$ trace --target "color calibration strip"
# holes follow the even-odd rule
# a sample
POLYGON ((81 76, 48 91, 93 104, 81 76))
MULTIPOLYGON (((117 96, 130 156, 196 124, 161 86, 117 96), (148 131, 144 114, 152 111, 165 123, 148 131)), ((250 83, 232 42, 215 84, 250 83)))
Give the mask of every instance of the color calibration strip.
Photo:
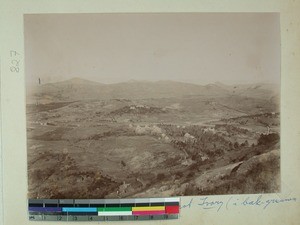
POLYGON ((28 204, 29 216, 29 220, 36 221, 104 221, 153 220, 179 219, 180 198, 175 197, 173 198, 151 198, 129 199, 59 199, 29 199, 28 204))

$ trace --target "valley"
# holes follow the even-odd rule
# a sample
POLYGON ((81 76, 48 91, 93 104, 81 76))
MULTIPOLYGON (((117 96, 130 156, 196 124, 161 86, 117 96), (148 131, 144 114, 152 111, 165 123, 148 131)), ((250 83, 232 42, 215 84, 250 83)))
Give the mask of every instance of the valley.
POLYGON ((63 82, 44 84, 31 89, 27 96, 27 135, 29 198, 111 198, 156 197, 217 194, 265 193, 280 191, 280 137, 279 88, 265 84, 239 85, 231 86, 218 83, 204 86, 171 81, 145 82, 138 81, 106 85, 77 78, 63 82))

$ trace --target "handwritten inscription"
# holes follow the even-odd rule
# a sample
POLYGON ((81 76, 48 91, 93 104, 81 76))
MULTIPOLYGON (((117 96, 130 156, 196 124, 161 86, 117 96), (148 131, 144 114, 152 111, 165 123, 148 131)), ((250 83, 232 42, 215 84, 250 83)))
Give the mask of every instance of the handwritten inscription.
POLYGON ((277 204, 283 204, 294 203, 298 200, 294 197, 288 198, 279 199, 281 198, 273 198, 263 197, 263 195, 259 195, 259 196, 234 197, 232 196, 224 200, 222 197, 222 200, 217 199, 214 197, 198 197, 192 198, 186 203, 181 205, 180 209, 188 209, 194 207, 199 207, 200 209, 209 210, 215 210, 218 212, 221 210, 229 210, 233 208, 240 207, 256 207, 261 208, 263 211, 272 205, 277 204))
POLYGON ((13 50, 11 50, 10 53, 10 71, 14 73, 19 73, 20 69, 20 55, 17 51, 13 50))
POLYGON ((218 212, 222 207, 223 207, 224 203, 223 201, 217 201, 219 200, 212 201, 207 198, 209 197, 203 197, 205 198, 200 198, 199 201, 198 206, 200 206, 204 209, 212 209, 216 208, 218 212))
POLYGON ((190 200, 188 204, 181 205, 181 208, 180 206, 181 210, 183 208, 191 208, 193 204, 193 198, 191 199, 190 200))

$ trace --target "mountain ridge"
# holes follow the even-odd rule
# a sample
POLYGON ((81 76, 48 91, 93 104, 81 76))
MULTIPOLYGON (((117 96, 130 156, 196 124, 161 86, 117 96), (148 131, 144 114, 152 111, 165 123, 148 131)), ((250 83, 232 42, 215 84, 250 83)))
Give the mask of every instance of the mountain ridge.
POLYGON ((164 98, 190 96, 225 96, 234 94, 235 95, 245 95, 260 97, 260 95, 268 95, 268 99, 277 93, 272 92, 277 89, 270 85, 261 84, 239 85, 226 85, 219 82, 216 82, 212 84, 202 85, 169 80, 147 81, 129 80, 128 82, 124 82, 109 84, 105 84, 76 77, 74 78, 54 83, 45 83, 32 88, 27 92, 28 98, 39 99, 47 98, 50 101, 64 101, 92 99, 100 99, 123 98, 132 99, 155 98, 164 98))
POLYGON ((116 84, 133 83, 166 83, 170 82, 175 83, 188 84, 200 86, 206 86, 213 85, 221 87, 224 86, 230 87, 233 86, 252 86, 263 85, 280 86, 280 84, 268 82, 264 82, 246 83, 226 84, 219 81, 214 82, 206 84, 202 84, 187 82, 171 80, 158 80, 156 81, 144 80, 130 79, 126 81, 111 83, 103 83, 96 81, 78 77, 74 77, 72 78, 55 82, 50 82, 42 84, 41 85, 51 84, 68 83, 68 82, 73 83, 92 83, 104 85, 112 85, 116 84))

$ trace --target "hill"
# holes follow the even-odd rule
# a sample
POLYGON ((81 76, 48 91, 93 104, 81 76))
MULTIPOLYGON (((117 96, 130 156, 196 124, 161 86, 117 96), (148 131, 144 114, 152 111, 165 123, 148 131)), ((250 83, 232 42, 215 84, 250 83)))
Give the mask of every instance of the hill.
POLYGON ((270 99, 278 94, 279 88, 264 84, 246 85, 234 85, 236 86, 225 85, 218 83, 206 85, 200 85, 181 82, 169 81, 158 81, 154 82, 142 81, 133 81, 110 84, 104 84, 79 78, 75 78, 55 83, 49 83, 29 88, 27 92, 27 97, 28 103, 32 103, 36 101, 44 102, 74 101, 92 99, 138 99, 163 98, 201 96, 214 97, 240 95, 258 98, 270 99))

